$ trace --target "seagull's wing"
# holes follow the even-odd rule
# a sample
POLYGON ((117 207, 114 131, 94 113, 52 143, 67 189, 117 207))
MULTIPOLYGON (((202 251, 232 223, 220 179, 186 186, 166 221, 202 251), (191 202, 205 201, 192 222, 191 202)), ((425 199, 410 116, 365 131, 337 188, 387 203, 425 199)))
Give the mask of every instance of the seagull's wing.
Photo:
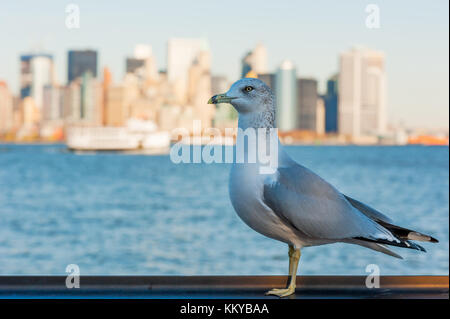
POLYGON ((354 238, 363 238, 373 240, 385 240, 389 242, 399 241, 389 231, 351 205, 349 201, 343 195, 327 182, 306 168, 293 162, 290 166, 278 168, 274 178, 267 178, 264 183, 264 201, 283 221, 294 227, 307 236, 314 239, 321 239, 338 240, 354 238))
POLYGON ((365 204, 346 195, 343 196, 349 201, 351 205, 363 213, 368 217, 378 222, 379 221, 392 224, 393 222, 390 218, 371 207, 365 204))

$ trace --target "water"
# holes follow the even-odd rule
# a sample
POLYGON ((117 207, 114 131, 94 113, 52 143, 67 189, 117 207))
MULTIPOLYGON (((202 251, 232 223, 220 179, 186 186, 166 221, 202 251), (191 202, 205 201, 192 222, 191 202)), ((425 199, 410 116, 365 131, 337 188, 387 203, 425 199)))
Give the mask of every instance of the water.
MULTIPOLYGON (((64 274, 67 264, 78 264, 82 274, 217 275, 262 275, 287 273, 287 245, 268 239, 248 228, 235 214, 229 201, 227 188, 229 164, 172 164, 168 156, 154 156, 111 154, 79 155, 67 152, 62 145, 0 145, 0 274, 64 274)), ((346 194, 370 204, 394 219, 398 224, 431 234, 440 240, 439 244, 424 243, 427 254, 405 249, 394 249, 406 259, 400 260, 357 246, 338 244, 303 249, 299 270, 299 274, 320 274, 363 275, 368 264, 378 264, 382 274, 449 274, 449 147, 334 147, 300 146, 288 148, 288 152, 298 161, 315 171, 346 194)))

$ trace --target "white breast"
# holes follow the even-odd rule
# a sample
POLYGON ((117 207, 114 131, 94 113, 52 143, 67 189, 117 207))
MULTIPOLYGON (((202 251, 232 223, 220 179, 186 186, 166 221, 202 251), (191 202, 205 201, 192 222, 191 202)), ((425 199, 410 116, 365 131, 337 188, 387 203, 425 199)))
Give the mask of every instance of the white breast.
POLYGON ((264 181, 267 176, 259 174, 259 168, 257 164, 233 164, 230 175, 229 190, 231 202, 238 216, 250 227, 254 230, 268 237, 287 243, 294 243, 297 237, 290 228, 285 225, 280 219, 263 201, 263 193, 264 181))

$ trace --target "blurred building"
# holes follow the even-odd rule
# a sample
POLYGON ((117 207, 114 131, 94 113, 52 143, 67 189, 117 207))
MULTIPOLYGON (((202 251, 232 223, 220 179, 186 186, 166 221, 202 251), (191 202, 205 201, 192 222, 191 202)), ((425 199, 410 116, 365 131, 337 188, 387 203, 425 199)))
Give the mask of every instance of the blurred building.
POLYGON ((51 55, 38 53, 34 54, 23 55, 20 57, 21 65, 20 86, 21 98, 32 97, 37 108, 41 109, 43 105, 44 91, 44 87, 54 84, 54 70, 53 59, 51 55))
POLYGON ((33 98, 29 97, 27 97, 22 100, 23 127, 23 129, 27 131, 27 134, 30 129, 36 128, 35 127, 40 124, 41 118, 41 114, 40 110, 36 105, 33 98))
POLYGON ((316 119, 315 128, 315 133, 319 135, 321 135, 325 134, 325 102, 323 98, 324 97, 318 97, 317 99, 315 115, 315 121, 316 119))
POLYGON ((245 77, 251 72, 257 75, 267 73, 267 50, 263 44, 259 43, 252 51, 250 51, 243 57, 242 62, 241 77, 245 77))
POLYGON ((328 133, 338 133, 338 76, 337 74, 328 79, 327 84, 326 94, 324 95, 325 109, 325 131, 328 133))
POLYGON ((69 85, 64 88, 63 107, 64 118, 68 124, 76 123, 81 120, 81 79, 77 78, 76 80, 72 81, 69 85))
POLYGON ((202 51, 209 52, 209 47, 206 39, 198 38, 172 38, 168 40, 167 61, 167 78, 173 87, 175 97, 178 103, 182 104, 186 104, 187 100, 189 70, 194 62, 202 51))
POLYGON ((171 131, 179 126, 178 120, 179 120, 181 112, 181 107, 176 105, 163 105, 160 109, 158 113, 158 125, 161 130, 171 131))
POLYGON ((145 66, 145 60, 132 57, 133 58, 127 58, 126 61, 126 73, 134 73, 138 71, 145 66))
POLYGON ((110 68, 105 67, 103 70, 102 94, 102 103, 101 107, 102 111, 102 125, 106 125, 106 115, 108 103, 107 95, 108 89, 112 84, 112 75, 109 69, 110 68))
POLYGON ((44 89, 44 98, 42 116, 42 120, 46 122, 51 122, 60 120, 64 118, 63 108, 64 104, 64 88, 54 85, 47 85, 44 89))
POLYGON ((317 113, 316 115, 318 100, 317 85, 317 81, 314 79, 301 78, 297 80, 297 128, 303 130, 316 131, 317 127, 317 113))
POLYGON ((70 83, 76 79, 81 78, 84 73, 90 71, 94 78, 98 77, 97 76, 97 51, 91 50, 70 50, 68 53, 68 83, 70 83))
POLYGON ((276 75, 275 85, 277 104, 276 113, 277 123, 277 127, 282 131, 294 130, 296 128, 297 114, 297 88, 296 69, 293 63, 288 60, 284 60, 278 69, 276 75))
POLYGON ((158 72, 156 64, 156 60, 152 52, 152 46, 144 44, 139 44, 135 46, 134 52, 134 56, 126 58, 126 73, 135 75, 139 82, 139 86, 145 91, 150 85, 155 84, 158 78, 158 72))
MULTIPOLYGON (((231 104, 227 103, 221 103, 216 105, 216 109, 213 121, 214 127, 221 129, 236 127, 237 125, 237 119, 238 117, 237 112, 231 104)), ((224 93, 228 91, 231 84, 225 76, 212 76, 211 81, 211 94, 214 95, 224 93)))
POLYGON ((215 106, 207 103, 212 94, 211 91, 211 74, 210 70, 211 66, 211 59, 209 51, 200 51, 189 69, 188 74, 187 106, 188 105, 192 107, 193 115, 193 120, 200 120, 203 128, 211 127, 215 111, 215 106))
POLYGON ((102 86, 93 76, 93 75, 90 71, 86 71, 83 75, 81 79, 80 96, 80 118, 84 124, 98 125, 102 124, 103 115, 102 102, 103 97, 102 86))
POLYGON ((271 88, 274 93, 275 91, 275 74, 271 73, 265 73, 261 74, 258 74, 258 79, 259 79, 264 82, 271 88))
POLYGON ((339 87, 339 132, 343 134, 355 137, 381 135, 385 134, 386 128, 386 113, 385 65, 385 57, 383 52, 357 47, 341 54, 340 58, 339 87))
POLYGON ((9 132, 13 129, 14 124, 14 120, 13 97, 5 81, 0 81, 0 136, 9 132))
POLYGON ((107 99, 108 101, 106 109, 106 126, 124 126, 126 122, 130 115, 130 110, 132 101, 136 100, 139 96, 139 90, 137 86, 127 83, 117 86, 109 86, 107 93, 107 99))

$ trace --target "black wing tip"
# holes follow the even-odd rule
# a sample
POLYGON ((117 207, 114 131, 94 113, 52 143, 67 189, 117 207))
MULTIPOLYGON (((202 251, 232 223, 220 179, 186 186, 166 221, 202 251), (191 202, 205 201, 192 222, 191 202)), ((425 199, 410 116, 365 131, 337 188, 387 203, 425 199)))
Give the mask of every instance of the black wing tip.
POLYGON ((388 245, 417 250, 419 251, 426 252, 425 248, 420 245, 417 244, 407 240, 404 240, 399 242, 391 241, 383 239, 373 239, 362 237, 354 237, 354 239, 362 240, 370 242, 375 242, 375 243, 388 245))
POLYGON ((430 238, 430 240, 429 241, 433 243, 439 243, 439 240, 433 237, 429 236, 430 238))

